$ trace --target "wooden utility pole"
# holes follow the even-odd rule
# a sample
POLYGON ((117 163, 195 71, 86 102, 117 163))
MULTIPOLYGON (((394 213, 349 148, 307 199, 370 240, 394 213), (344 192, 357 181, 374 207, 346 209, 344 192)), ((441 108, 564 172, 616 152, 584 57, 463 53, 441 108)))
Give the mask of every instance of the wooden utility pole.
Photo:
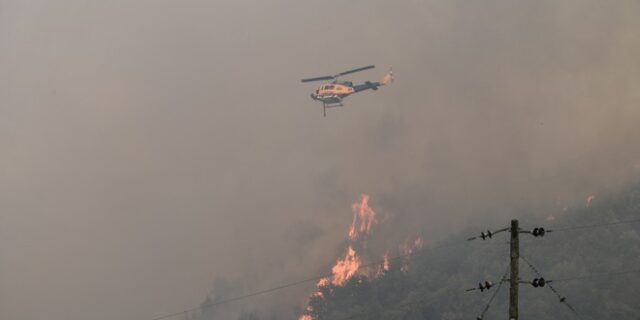
POLYGON ((512 320, 518 320, 518 294, 519 272, 519 233, 518 220, 513 219, 511 222, 510 235, 511 233, 510 242, 510 296, 509 319, 512 320))

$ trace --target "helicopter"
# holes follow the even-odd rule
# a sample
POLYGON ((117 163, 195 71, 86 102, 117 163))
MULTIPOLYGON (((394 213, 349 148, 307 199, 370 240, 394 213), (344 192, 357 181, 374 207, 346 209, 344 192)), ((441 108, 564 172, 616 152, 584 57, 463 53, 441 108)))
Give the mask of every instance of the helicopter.
POLYGON ((375 82, 367 81, 361 84, 354 84, 350 81, 339 81, 339 77, 349 74, 375 68, 374 64, 367 66, 346 71, 330 76, 325 76, 302 79, 302 83, 325 80, 334 80, 331 82, 318 87, 311 95, 311 99, 322 102, 323 108, 323 116, 326 116, 326 108, 340 107, 343 106, 342 102, 344 98, 352 94, 369 89, 378 90, 378 87, 388 84, 394 80, 392 69, 379 81, 375 82))

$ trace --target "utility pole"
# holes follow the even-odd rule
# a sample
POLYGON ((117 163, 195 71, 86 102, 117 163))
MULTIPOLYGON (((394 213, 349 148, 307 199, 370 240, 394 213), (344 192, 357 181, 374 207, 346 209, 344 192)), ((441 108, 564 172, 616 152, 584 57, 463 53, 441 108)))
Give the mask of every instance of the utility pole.
MULTIPOLYGON (((510 226, 493 231, 489 230, 481 232, 479 236, 475 236, 467 239, 469 241, 478 239, 485 240, 490 239, 498 233, 510 231, 510 265, 498 283, 497 288, 486 306, 480 315, 475 319, 483 320, 485 315, 493 300, 503 284, 507 282, 507 274, 510 273, 509 282, 510 282, 509 303, 509 320, 519 320, 518 302, 520 277, 519 276, 519 261, 520 257, 519 248, 519 233, 529 234, 535 237, 543 237, 547 232, 551 232, 554 230, 547 230, 543 227, 535 227, 532 231, 524 230, 520 230, 518 219, 513 219, 510 226)), ((561 296, 551 285, 552 280, 545 279, 531 263, 523 257, 523 261, 540 277, 529 281, 522 281, 522 283, 529 283, 535 288, 545 287, 548 282, 548 287, 556 294, 559 299, 560 303, 565 303, 569 309, 577 315, 575 309, 566 301, 566 297, 561 296)), ((490 281, 486 280, 483 282, 479 282, 477 287, 465 290, 470 291, 478 290, 482 292, 490 290, 495 284, 490 281)))
POLYGON ((518 320, 518 294, 519 272, 519 233, 518 220, 514 219, 515 220, 511 220, 510 235, 511 233, 510 242, 510 296, 509 319, 512 320, 518 320))

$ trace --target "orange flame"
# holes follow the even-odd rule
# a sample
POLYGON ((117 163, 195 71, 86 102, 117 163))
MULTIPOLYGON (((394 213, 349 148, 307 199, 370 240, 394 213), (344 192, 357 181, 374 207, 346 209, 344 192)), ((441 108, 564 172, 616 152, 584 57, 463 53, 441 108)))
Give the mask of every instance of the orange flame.
POLYGON ((349 245, 346 255, 343 259, 338 259, 336 263, 332 269, 332 278, 331 283, 338 286, 344 284, 348 280, 355 275, 359 268, 361 264, 361 260, 356 254, 355 250, 349 245))
MULTIPOLYGON (((355 250, 350 245, 345 254, 344 258, 337 260, 335 265, 332 268, 332 274, 331 279, 325 278, 321 278, 316 285, 317 290, 310 296, 324 298, 324 296, 320 288, 327 286, 330 283, 337 286, 341 286, 342 285, 356 274, 361 264, 361 260, 357 255, 355 250)), ((297 320, 313 320, 313 318, 308 314, 303 314, 297 320)), ((311 306, 307 306, 306 312, 312 312, 311 306)))
POLYGON ((378 269, 375 275, 375 277, 380 277, 382 276, 389 271, 389 265, 388 252, 384 255, 382 264, 380 269, 378 269))
POLYGON ((354 240, 358 237, 360 233, 370 234, 372 226, 377 222, 375 216, 375 212, 370 208, 368 203, 369 199, 369 196, 363 193, 360 203, 356 203, 352 205, 353 216, 353 220, 351 226, 349 230, 349 239, 354 240))
POLYGON ((383 265, 383 269, 385 272, 389 270, 389 264, 388 253, 384 255, 383 265))
POLYGON ((322 278, 322 280, 321 278, 317 284, 317 287, 321 287, 325 286, 329 284, 329 280, 326 278, 322 278))
MULTIPOLYGON (((316 285, 316 291, 310 296, 324 298, 321 288, 325 287, 331 284, 337 286, 342 286, 350 279, 358 274, 362 261, 356 252, 353 245, 349 245, 345 253, 343 258, 338 258, 331 270, 331 276, 320 279, 316 285)), ((364 244, 364 239, 360 239, 362 235, 370 235, 373 226, 378 222, 375 217, 375 213, 368 204, 369 196, 363 193, 360 202, 352 204, 353 220, 349 230, 348 237, 350 241, 359 240, 361 246, 364 244)), ((315 320, 310 314, 314 311, 311 306, 307 305, 305 313, 300 316, 297 320, 315 320)), ((389 271, 388 258, 386 254, 383 266, 384 271, 389 271)), ((367 274, 359 273, 362 275, 367 276, 367 274)))
MULTIPOLYGON (((298 320, 315 320, 312 315, 314 311, 311 302, 313 298, 325 299, 324 293, 333 291, 331 285, 336 286, 342 286, 350 279, 357 275, 362 278, 379 277, 383 276, 390 270, 389 257, 389 251, 385 253, 382 265, 375 270, 360 269, 362 265, 362 253, 358 254, 354 248, 364 248, 366 253, 366 240, 371 233, 374 225, 377 224, 376 214, 369 205, 369 195, 363 194, 359 202, 352 204, 353 220, 348 233, 349 244, 343 257, 336 260, 335 264, 331 269, 331 275, 320 279, 316 285, 316 291, 310 295, 308 304, 298 320)), ((406 256, 400 270, 403 272, 407 272, 409 268, 410 257, 414 252, 423 248, 424 244, 423 238, 418 236, 414 238, 410 237, 403 243, 398 246, 399 253, 406 256)))

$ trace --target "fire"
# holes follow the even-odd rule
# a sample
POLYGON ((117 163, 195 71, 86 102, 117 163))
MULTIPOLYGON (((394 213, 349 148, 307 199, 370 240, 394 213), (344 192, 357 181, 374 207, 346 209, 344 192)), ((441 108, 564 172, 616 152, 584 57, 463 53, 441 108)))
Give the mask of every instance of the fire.
POLYGON ((388 252, 384 255, 382 263, 380 267, 377 271, 374 276, 377 278, 378 278, 386 274, 389 270, 389 263, 388 252))
POLYGON ((592 202, 595 198, 595 195, 589 195, 586 200, 586 207, 589 208, 591 206, 592 202))
POLYGON ((375 212, 370 208, 368 203, 369 199, 369 195, 363 194, 359 203, 354 203, 352 206, 353 216, 353 220, 351 226, 349 230, 349 240, 355 240, 362 233, 366 234, 370 234, 371 230, 373 226, 377 221, 375 217, 375 212))
POLYGON ((328 285, 330 281, 326 278, 322 278, 322 280, 321 278, 317 284, 318 287, 322 287, 328 285))
POLYGON ((410 255, 417 250, 420 250, 424 245, 424 241, 421 237, 417 237, 412 243, 408 240, 404 243, 399 246, 399 251, 401 255, 410 255))
MULTIPOLYGON (((353 220, 348 233, 348 238, 351 243, 347 248, 344 257, 337 259, 331 270, 331 276, 320 279, 316 285, 316 291, 310 295, 313 297, 325 298, 321 289, 330 285, 338 286, 342 286, 350 279, 357 275, 361 266, 362 261, 352 244, 361 244, 355 247, 362 247, 364 240, 362 237, 370 234, 373 227, 376 223, 375 213, 368 203, 369 199, 369 195, 363 194, 359 202, 352 204, 353 220)), ((311 305, 307 305, 304 313, 297 320, 314 320, 310 314, 313 312, 311 305)), ((384 269, 388 271, 388 262, 386 262, 384 269)))
POLYGON ((383 263, 383 269, 385 272, 389 271, 389 263, 388 254, 387 252, 384 256, 383 263))
MULTIPOLYGON (((344 255, 337 259, 331 270, 331 275, 320 279, 317 283, 315 292, 311 294, 305 310, 298 320, 314 320, 314 311, 312 301, 318 298, 323 299, 325 298, 324 294, 332 291, 334 287, 344 286, 351 278, 358 277, 359 282, 365 278, 382 277, 390 270, 389 255, 388 250, 385 254, 381 265, 375 269, 362 268, 362 256, 367 257, 367 248, 366 243, 372 231, 373 227, 377 224, 376 213, 369 205, 369 195, 363 194, 358 202, 354 203, 351 207, 353 215, 353 219, 348 232, 348 244, 346 249, 344 255), (364 250, 364 254, 355 251, 360 249, 364 250)), ((399 247, 399 251, 403 254, 410 253, 423 247, 424 243, 422 238, 418 237, 407 241, 399 247)), ((402 270, 406 270, 409 261, 405 261, 405 266, 402 270)))
POLYGON ((346 255, 343 259, 338 259, 336 263, 332 268, 332 278, 331 283, 338 286, 342 285, 348 280, 355 275, 359 268, 361 264, 361 260, 356 254, 355 250, 349 245, 346 255))

